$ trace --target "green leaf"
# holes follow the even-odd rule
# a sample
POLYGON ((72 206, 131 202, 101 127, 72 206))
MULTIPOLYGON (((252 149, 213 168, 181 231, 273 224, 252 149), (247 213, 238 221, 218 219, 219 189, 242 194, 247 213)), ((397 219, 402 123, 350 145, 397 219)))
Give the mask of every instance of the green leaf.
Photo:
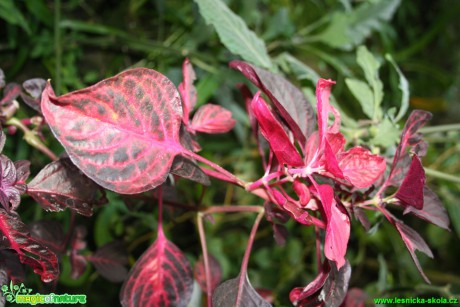
POLYGON ((381 103, 383 99, 383 84, 380 79, 378 74, 380 66, 380 64, 375 58, 368 50, 365 46, 360 46, 357 50, 357 61, 364 73, 366 79, 368 83, 372 88, 373 92, 373 98, 374 110, 373 114, 372 119, 379 122, 382 118, 383 113, 381 107, 381 103))
POLYGON ((399 89, 400 89, 402 93, 401 102, 401 106, 397 115, 395 119, 395 121, 397 121, 401 120, 406 113, 409 107, 409 94, 410 96, 409 88, 409 84, 407 80, 394 60, 390 54, 388 54, 384 57, 393 65, 399 77, 399 89))
POLYGON ((381 123, 379 123, 375 130, 376 131, 374 136, 371 140, 372 145, 381 146, 387 148, 395 144, 399 139, 400 134, 400 130, 386 117, 381 123))
POLYGON ((374 114, 373 93, 371 89, 368 84, 362 81, 355 79, 347 78, 345 80, 346 84, 353 95, 357 99, 361 106, 363 111, 369 118, 373 118, 374 114))
POLYGON ((24 29, 28 34, 31 34, 31 31, 27 22, 20 10, 16 8, 15 3, 13 0, 1 0, 0 3, 0 18, 5 20, 6 21, 11 24, 17 25, 24 29))
POLYGON ((195 0, 199 7, 201 14, 208 24, 214 25, 221 41, 231 52, 240 56, 245 60, 260 67, 271 69, 272 65, 271 61, 266 49, 265 43, 250 30, 242 19, 230 10, 222 0, 195 0))
POLYGON ((308 80, 312 82, 315 86, 320 77, 311 67, 310 67, 300 61, 299 60, 288 53, 282 53, 277 59, 288 64, 290 72, 291 71, 300 80, 308 80))
POLYGON ((387 21, 391 19, 401 2, 400 0, 378 0, 376 1, 369 1, 360 5, 352 11, 338 12, 332 14, 328 27, 322 32, 316 36, 316 39, 327 44, 332 47, 346 50, 350 50, 355 46, 360 44, 374 31, 380 31, 385 25, 387 21))

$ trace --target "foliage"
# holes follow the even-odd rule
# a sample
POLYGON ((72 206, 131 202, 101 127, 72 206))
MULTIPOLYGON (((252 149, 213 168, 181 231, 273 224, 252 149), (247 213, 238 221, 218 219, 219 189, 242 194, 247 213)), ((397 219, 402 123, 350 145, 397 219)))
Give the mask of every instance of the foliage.
MULTIPOLYGON (((256 305, 356 304, 376 297, 425 295, 452 296, 459 291, 458 275, 443 273, 456 267, 458 235, 417 223, 420 218, 441 228, 460 232, 460 219, 454 199, 458 196, 458 124, 425 127, 432 113, 415 109, 407 116, 409 106, 434 112, 432 123, 441 123, 444 106, 437 100, 415 97, 454 90, 460 81, 422 56, 459 9, 460 5, 438 4, 433 26, 421 38, 418 27, 405 27, 406 19, 418 17, 416 4, 393 1, 371 1, 360 3, 237 1, 200 1, 184 5, 174 1, 128 1, 107 10, 103 1, 93 3, 42 1, 8 2, 0 5, 0 17, 6 25, 0 30, 9 40, 1 43, 2 68, 0 72, 2 137, 1 230, 4 237, 0 270, 11 280, 56 292, 87 292, 90 305, 107 304, 107 297, 126 305, 197 305, 200 299, 217 306, 256 305), (97 275, 116 283, 125 282, 99 294, 107 285, 97 275), (415 249, 442 261, 436 262, 417 257, 415 249), (420 75, 428 72, 437 77, 427 86, 420 75), (24 265, 33 269, 45 283, 38 282, 33 273, 22 274, 24 265), (258 214, 254 223, 246 217, 250 212, 258 214), (430 285, 423 285, 415 267, 430 285), (201 289, 194 285, 193 270, 201 289), (59 276, 59 283, 48 283, 59 276), (134 265, 128 275, 127 264, 134 265)), ((439 44, 439 54, 460 39, 454 33, 439 44)), ((444 55, 442 65, 459 68, 458 59, 444 55)))

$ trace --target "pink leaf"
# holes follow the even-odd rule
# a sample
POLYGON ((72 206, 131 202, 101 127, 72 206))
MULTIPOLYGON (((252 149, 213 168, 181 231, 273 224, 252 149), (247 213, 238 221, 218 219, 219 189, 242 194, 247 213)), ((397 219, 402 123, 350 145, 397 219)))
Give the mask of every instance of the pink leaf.
POLYGON ((393 223, 397 229, 401 236, 410 254, 420 273, 427 283, 431 283, 426 276, 423 271, 414 250, 418 250, 424 253, 431 258, 433 258, 433 254, 426 243, 420 235, 414 230, 400 221, 395 220, 393 223))
POLYGON ((225 133, 231 130, 235 126, 235 121, 232 117, 232 113, 224 108, 218 105, 211 104, 207 104, 200 107, 194 115, 191 125, 190 130, 195 131, 214 134, 219 133, 225 133))
POLYGON ((9 103, 16 99, 20 94, 21 92, 21 88, 19 84, 14 83, 11 83, 7 84, 3 91, 3 97, 0 101, 0 105, 4 105, 9 103))
POLYGON ((256 86, 270 98, 279 113, 286 122, 297 140, 303 145, 306 143, 306 140, 315 129, 315 120, 313 108, 300 90, 287 80, 278 74, 272 73, 249 64, 242 61, 232 61, 229 66, 234 69, 238 70, 256 86))
POLYGON ((310 192, 308 187, 303 183, 298 180, 294 180, 293 185, 293 189, 299 198, 299 201, 302 206, 306 206, 310 200, 311 198, 310 192))
MULTIPOLYGON (((215 257, 210 254, 208 254, 210 274, 211 279, 210 284, 211 282, 211 293, 219 284, 221 280, 222 276, 222 269, 218 261, 215 257)), ((205 269, 204 260, 201 255, 196 263, 194 269, 194 276, 203 292, 205 293, 207 292, 206 281, 206 276, 205 269)))
POLYGON ((385 159, 377 155, 374 155, 368 150, 359 146, 356 146, 338 156, 339 164, 345 178, 346 179, 357 188, 365 188, 371 185, 385 172, 386 166, 385 159))
POLYGON ((196 78, 196 76, 192 66, 188 58, 186 58, 183 64, 183 82, 179 84, 178 89, 182 98, 183 116, 182 121, 183 119, 184 124, 188 125, 189 121, 189 117, 191 112, 194 108, 196 104, 197 98, 197 94, 196 89, 193 84, 193 83, 196 78))
POLYGON ((444 229, 449 230, 449 218, 446 210, 437 196, 433 191, 426 187, 425 186, 423 193, 423 210, 418 210, 411 206, 407 206, 404 211, 404 214, 411 213, 415 215, 444 229))
POLYGON ((20 261, 33 269, 35 273, 40 275, 43 282, 49 282, 57 278, 59 274, 59 269, 58 260, 55 254, 46 247, 40 244, 36 239, 32 238, 26 225, 22 222, 18 216, 8 213, 2 209, 0 209, 0 234, 3 238, 0 245, 0 248, 5 248, 14 250, 19 256, 20 261))
MULTIPOLYGON (((317 105, 318 119, 318 126, 319 136, 320 148, 322 148, 325 137, 326 139, 326 134, 328 130, 328 120, 329 112, 331 111, 332 107, 329 102, 329 99, 332 85, 336 83, 331 80, 319 79, 317 83, 316 90, 317 105)), ((330 131, 333 133, 337 133, 339 131, 330 131)))
POLYGON ((126 71, 111 78, 102 81, 88 88, 70 93, 59 97, 55 96, 50 84, 47 85, 42 95, 42 111, 54 134, 64 147, 75 165, 89 177, 105 188, 124 194, 135 194, 155 188, 165 181, 175 156, 184 150, 179 141, 179 130, 181 125, 182 111, 179 94, 171 81, 161 74, 153 70, 141 68, 126 71))
POLYGON ((288 135, 269 108, 265 101, 260 97, 260 93, 257 93, 251 103, 251 107, 260 126, 262 135, 266 138, 270 145, 271 149, 281 164, 285 163, 290 166, 303 166, 303 161, 295 147, 289 139, 288 135))
POLYGON ((327 259, 336 262, 338 270, 346 263, 345 256, 350 233, 350 222, 347 214, 346 214, 340 210, 337 203, 334 198, 334 192, 331 186, 327 185, 316 186, 327 218, 326 234, 324 246, 324 253, 327 259))
POLYGON ((424 169, 418 156, 414 155, 408 172, 404 180, 399 188, 396 193, 395 197, 401 201, 404 206, 411 206, 419 210, 423 209, 424 203, 424 197, 425 175, 424 169))
POLYGON ((182 252, 172 243, 166 239, 162 231, 159 231, 157 239, 140 258, 130 272, 122 287, 120 294, 120 299, 122 306, 187 306, 191 298, 193 287, 193 274, 189 262, 182 252))
POLYGON ((303 287, 299 287, 292 289, 289 296, 292 303, 296 306, 298 306, 300 302, 303 304, 309 303, 313 305, 322 303, 318 299, 318 295, 314 295, 317 293, 319 294, 325 283, 329 275, 331 268, 327 259, 323 264, 323 265, 319 273, 314 280, 310 282, 307 286, 303 287))
POLYGON ((99 187, 96 183, 87 177, 71 162, 69 158, 62 158, 45 166, 28 185, 27 193, 35 199, 45 210, 54 211, 61 211, 68 208, 86 216, 91 216, 93 206, 100 205, 107 202, 104 190, 99 187))

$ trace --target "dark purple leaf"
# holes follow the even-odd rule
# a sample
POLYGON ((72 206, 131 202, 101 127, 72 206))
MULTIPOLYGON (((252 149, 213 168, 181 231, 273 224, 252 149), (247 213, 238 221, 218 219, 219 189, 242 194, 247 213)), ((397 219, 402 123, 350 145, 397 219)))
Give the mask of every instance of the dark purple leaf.
POLYGON ((6 137, 4 132, 3 131, 2 127, 0 125, 0 153, 2 152, 6 141, 6 137))
POLYGON ((33 180, 29 183, 27 193, 35 199, 45 210, 56 211, 61 211, 68 208, 86 216, 91 216, 93 206, 100 205, 107 202, 104 191, 93 181, 87 177, 71 162, 69 158, 62 158, 45 166, 33 180))
POLYGON ((366 292, 359 288, 351 288, 347 293, 345 299, 342 304, 341 307, 365 307, 368 296, 366 292))
MULTIPOLYGON (((176 175, 187 179, 192 180, 207 186, 211 184, 208 176, 203 172, 193 159, 189 159, 184 157, 178 154, 174 159, 171 168, 170 172, 176 175)), ((180 141, 183 147, 191 151, 196 151, 200 149, 196 142, 193 140, 193 136, 187 131, 184 125, 182 125, 180 131, 180 141)))
POLYGON ((87 266, 87 261, 85 256, 78 254, 81 250, 85 249, 87 244, 85 239, 87 232, 85 226, 76 227, 70 244, 71 248, 70 258, 71 268, 71 278, 76 279, 80 278, 86 270, 87 266))
POLYGON ((395 197, 405 206, 411 206, 419 210, 422 210, 424 205, 424 198, 425 174, 424 169, 418 156, 414 155, 408 172, 406 176, 401 185, 397 191, 395 197))
POLYGON ((25 180, 27 175, 27 163, 20 161, 16 164, 20 167, 20 172, 19 174, 21 181, 18 180, 18 174, 16 169, 16 165, 10 159, 4 155, 0 155, 0 202, 3 207, 7 211, 11 210, 15 210, 20 204, 21 196, 26 190, 25 180))
MULTIPOLYGON (((4 249, 0 249, 0 271, 4 271, 8 277, 8 281, 12 281, 16 284, 24 281, 26 278, 24 267, 20 262, 17 254, 11 250, 4 249)), ((5 284, 7 283, 2 283, 5 284)))
POLYGON ((17 183, 21 184, 25 184, 28 177, 29 177, 30 173, 30 161, 24 160, 19 160, 21 161, 16 161, 15 160, 14 165, 16 169, 17 183))
POLYGON ((366 231, 369 231, 370 227, 370 222, 365 213, 364 210, 359 207, 355 207, 354 205, 353 210, 353 212, 355 216, 355 217, 362 225, 366 231))
POLYGON ((389 185, 399 187, 402 183, 410 167, 412 160, 412 159, 409 153, 403 153, 398 160, 396 164, 391 171, 390 177, 388 179, 387 185, 389 185))
POLYGON ((62 254, 64 250, 65 246, 63 246, 65 239, 64 231, 61 224, 59 222, 51 220, 41 220, 29 224, 30 233, 32 237, 47 247, 51 250, 57 255, 62 254))
POLYGON ((276 244, 280 246, 284 246, 286 242, 287 236, 288 238, 289 233, 287 229, 284 225, 273 223, 272 225, 274 236, 273 234, 276 244))
POLYGON ((142 68, 136 68, 102 81, 88 88, 56 97, 49 83, 42 94, 42 111, 54 134, 64 147, 74 163, 89 177, 105 188, 124 194, 136 194, 155 188, 166 180, 175 156, 183 152, 185 148, 178 142, 182 116, 182 108, 179 94, 171 81, 161 74, 153 70, 142 68))
POLYGON ((416 134, 418 130, 422 127, 431 119, 432 115, 430 112, 419 110, 415 110, 411 112, 411 113, 407 121, 401 135, 400 141, 396 150, 391 169, 390 174, 387 180, 387 184, 392 181, 393 181, 392 177, 400 158, 404 156, 407 145, 414 146, 421 141, 420 135, 416 134))
POLYGON ((218 286, 215 290, 212 297, 212 306, 215 307, 267 307, 271 305, 260 296, 252 286, 246 274, 243 280, 243 282, 240 286, 240 274, 235 278, 226 281, 218 286), (238 302, 236 301, 237 299, 238 291, 241 286, 242 290, 240 298, 238 302))
POLYGON ((26 104, 35 110, 41 113, 40 100, 41 102, 41 95, 46 85, 46 80, 39 78, 36 78, 25 81, 22 85, 24 89, 27 93, 22 92, 20 93, 21 97, 26 104))
POLYGON ((305 144, 307 139, 315 129, 316 123, 313 109, 311 105, 300 90, 280 75, 261 69, 241 61, 232 61, 229 66, 234 69, 238 70, 256 86, 268 96, 276 107, 280 114, 287 123, 297 140, 303 145, 305 144))
POLYGON ((196 104, 197 98, 197 94, 196 89, 193 84, 193 83, 196 78, 196 76, 192 66, 188 58, 185 58, 183 65, 183 83, 179 84, 178 89, 182 98, 183 115, 183 119, 184 124, 189 125, 189 117, 191 112, 194 108, 196 104))
POLYGON ((433 191, 426 187, 425 186, 423 193, 423 210, 418 210, 411 206, 407 206, 404 211, 404 214, 411 213, 415 215, 444 229, 449 230, 449 218, 446 210, 437 196, 433 191))
POLYGON ((303 163, 302 159, 297 150, 290 140, 285 130, 275 117, 264 100, 260 97, 258 92, 251 103, 251 108, 261 128, 261 132, 270 144, 271 149, 281 164, 286 164, 289 166, 302 166, 303 163))
POLYGON ((290 299, 294 306, 300 306, 304 307, 309 306, 327 306, 338 307, 343 301, 346 295, 351 274, 351 267, 347 260, 340 270, 338 270, 332 261, 329 266, 326 260, 321 271, 313 281, 304 288, 294 288, 290 294, 290 299))
POLYGON ((414 230, 400 221, 395 220, 393 223, 397 229, 401 236, 410 254, 420 273, 426 282, 431 283, 424 273, 416 255, 414 250, 418 250, 424 253, 431 258, 433 258, 433 254, 426 243, 420 235, 414 230))
MULTIPOLYGON (((222 277, 222 269, 218 261, 215 257, 208 253, 209 266, 211 281, 211 294, 220 282, 222 277)), ((200 286, 201 290, 205 293, 207 293, 206 278, 204 259, 202 255, 195 264, 194 271, 194 276, 200 286)))
POLYGON ((193 287, 193 274, 189 262, 182 252, 171 242, 166 239, 161 229, 156 240, 140 258, 130 272, 122 287, 120 294, 120 299, 122 306, 187 306, 191 298, 193 287))
POLYGON ((2 69, 0 69, 0 89, 2 89, 5 85, 5 77, 4 73, 2 69))
POLYGON ((94 266, 99 274, 108 280, 112 282, 121 282, 125 279, 128 274, 128 271, 126 267, 128 263, 128 253, 123 243, 118 241, 114 241, 106 244, 98 249, 94 254, 87 258, 94 266))
POLYGON ((3 97, 1 101, 0 99, 0 105, 3 105, 11 102, 16 99, 19 95, 21 91, 21 88, 19 84, 13 83, 8 83, 4 89, 3 92, 3 97))
POLYGON ((43 282, 49 282, 57 278, 59 274, 58 260, 55 254, 46 247, 42 245, 36 240, 32 238, 26 225, 20 220, 18 216, 8 213, 2 209, 0 209, 0 231, 2 239, 0 243, 1 248, 11 249, 17 252, 20 261, 33 269, 35 273, 40 275, 43 282))
POLYGON ((274 295, 273 291, 268 289, 262 288, 258 288, 256 289, 255 289, 260 296, 266 301, 271 304, 272 303, 274 302, 274 295))
POLYGON ((198 109, 194 115, 191 123, 190 130, 195 131, 212 134, 225 133, 231 130, 235 126, 235 121, 232 117, 232 113, 226 109, 218 105, 210 104, 205 104, 198 109))

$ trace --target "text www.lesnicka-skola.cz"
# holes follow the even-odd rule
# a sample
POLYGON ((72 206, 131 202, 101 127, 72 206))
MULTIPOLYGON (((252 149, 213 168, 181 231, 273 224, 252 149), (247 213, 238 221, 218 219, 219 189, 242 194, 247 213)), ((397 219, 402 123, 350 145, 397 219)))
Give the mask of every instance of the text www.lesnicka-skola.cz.
POLYGON ((375 298, 374 301, 375 304, 459 304, 459 302, 457 298, 434 297, 428 298, 411 297, 407 298, 395 297, 393 298, 375 298))

